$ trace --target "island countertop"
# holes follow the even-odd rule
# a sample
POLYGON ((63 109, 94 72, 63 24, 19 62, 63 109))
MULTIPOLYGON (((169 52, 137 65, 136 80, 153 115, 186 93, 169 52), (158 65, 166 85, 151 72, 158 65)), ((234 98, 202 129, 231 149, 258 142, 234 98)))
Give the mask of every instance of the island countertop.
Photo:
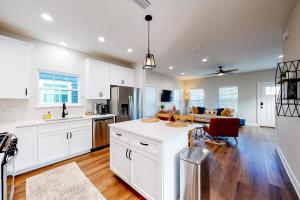
POLYGON ((162 121, 151 123, 147 123, 143 122, 139 119, 140 120, 135 120, 123 122, 108 125, 111 127, 127 131, 134 134, 149 138, 155 140, 159 142, 164 142, 168 140, 177 136, 181 136, 183 134, 187 135, 190 131, 196 128, 204 127, 203 126, 203 125, 199 123, 190 124, 189 123, 187 127, 179 127, 181 128, 175 127, 170 127, 166 126, 166 121, 162 121))

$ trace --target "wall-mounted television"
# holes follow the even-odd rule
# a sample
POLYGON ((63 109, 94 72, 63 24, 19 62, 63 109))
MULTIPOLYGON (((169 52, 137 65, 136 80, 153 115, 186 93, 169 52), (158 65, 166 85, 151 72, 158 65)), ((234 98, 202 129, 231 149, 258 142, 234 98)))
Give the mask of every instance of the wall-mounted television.
POLYGON ((162 90, 161 97, 161 102, 172 102, 173 100, 173 94, 171 90, 162 90))

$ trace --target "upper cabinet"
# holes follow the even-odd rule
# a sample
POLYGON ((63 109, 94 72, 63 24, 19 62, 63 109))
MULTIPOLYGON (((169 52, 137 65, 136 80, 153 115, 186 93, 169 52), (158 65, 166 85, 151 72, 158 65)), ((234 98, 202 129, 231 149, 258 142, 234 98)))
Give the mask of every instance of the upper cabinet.
POLYGON ((134 70, 132 69, 127 68, 118 66, 116 65, 111 64, 110 71, 110 84, 112 85, 121 86, 134 87, 134 70))
POLYGON ((30 72, 30 57, 32 46, 31 44, 21 41, 3 36, 0 36, 0 98, 13 99, 25 99, 29 98, 30 72))
POLYGON ((110 99, 110 74, 109 76, 110 71, 110 67, 108 63, 103 62, 91 59, 87 59, 86 62, 85 70, 86 76, 86 99, 110 99))

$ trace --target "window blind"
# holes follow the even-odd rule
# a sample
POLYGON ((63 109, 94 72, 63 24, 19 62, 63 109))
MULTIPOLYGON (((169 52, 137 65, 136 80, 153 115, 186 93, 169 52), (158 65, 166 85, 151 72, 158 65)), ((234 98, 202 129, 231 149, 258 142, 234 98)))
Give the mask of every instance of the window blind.
POLYGON ((40 104, 45 105, 54 105, 63 103, 74 104, 78 104, 79 102, 79 80, 78 76, 57 73, 47 72, 39 72, 39 100, 40 104))
POLYGON ((234 86, 236 87, 223 87, 219 88, 219 107, 223 107, 222 108, 226 107, 235 109, 235 112, 239 111, 238 110, 238 87, 234 86))
POLYGON ((190 89, 189 100, 189 106, 192 107, 192 106, 199 107, 204 107, 205 93, 204 89, 190 89))

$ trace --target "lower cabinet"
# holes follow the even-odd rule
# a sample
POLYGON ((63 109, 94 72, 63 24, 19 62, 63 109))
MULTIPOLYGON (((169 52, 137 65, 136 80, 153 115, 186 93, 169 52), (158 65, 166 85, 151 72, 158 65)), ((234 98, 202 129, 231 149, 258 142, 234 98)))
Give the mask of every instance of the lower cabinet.
POLYGON ((18 153, 15 160, 15 169, 16 171, 24 169, 38 164, 38 160, 37 139, 37 128, 35 125, 34 127, 30 127, 18 128, 15 133, 15 134, 18 139, 18 153))
POLYGON ((50 132, 50 133, 43 134, 38 136, 38 162, 43 163, 62 158, 68 155, 68 135, 67 131, 63 130, 63 131, 50 132))
POLYGON ((160 189, 161 191, 160 182, 160 163, 159 158, 139 150, 132 150, 131 153, 131 158, 130 179, 132 187, 139 191, 141 194, 147 197, 147 199, 158 199, 162 198, 159 195, 161 194, 160 189))
POLYGON ((128 156, 129 154, 129 145, 128 145, 125 143, 117 141, 113 139, 111 139, 110 144, 110 164, 113 171, 121 178, 126 182, 129 184, 130 172, 130 161, 128 156))
POLYGON ((15 161, 15 165, 16 173, 19 174, 30 170, 36 168, 67 158, 85 153, 91 150, 92 146, 92 120, 82 120, 80 121, 64 122, 34 126, 29 127, 17 128, 15 133, 18 139, 18 147, 19 151, 15 161))
POLYGON ((70 129, 69 136, 69 152, 71 155, 76 154, 81 152, 92 148, 92 129, 90 125, 89 127, 85 127, 73 129, 70 129), (91 134, 86 134, 89 133, 91 134))
POLYGON ((111 134, 110 143, 110 167, 113 172, 141 194, 147 199, 153 199, 157 200, 162 199, 162 174, 161 170, 162 168, 160 155, 154 155, 150 153, 145 150, 137 148, 132 143, 132 141, 128 141, 129 143, 119 140, 111 134))

